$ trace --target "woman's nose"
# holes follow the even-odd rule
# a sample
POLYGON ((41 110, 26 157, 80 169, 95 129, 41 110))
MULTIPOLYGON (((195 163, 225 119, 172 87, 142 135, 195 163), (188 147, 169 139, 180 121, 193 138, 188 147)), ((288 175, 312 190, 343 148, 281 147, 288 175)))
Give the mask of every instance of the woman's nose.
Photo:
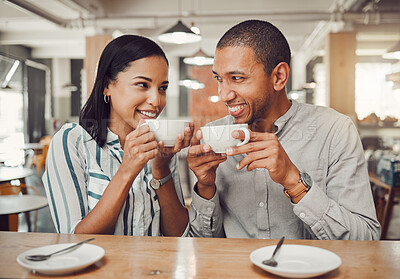
POLYGON ((152 105, 155 106, 155 107, 160 105, 160 99, 161 95, 159 94, 158 90, 151 90, 149 93, 149 95, 147 99, 147 102, 152 105))

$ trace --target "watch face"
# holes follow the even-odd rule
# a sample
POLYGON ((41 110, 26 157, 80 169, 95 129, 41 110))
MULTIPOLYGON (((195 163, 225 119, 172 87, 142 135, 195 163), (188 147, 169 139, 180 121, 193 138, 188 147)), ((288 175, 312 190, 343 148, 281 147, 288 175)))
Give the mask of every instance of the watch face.
POLYGON ((157 180, 153 178, 153 179, 150 180, 150 186, 154 189, 159 189, 160 185, 160 182, 157 180))
POLYGON ((312 179, 309 174, 305 172, 301 172, 300 175, 301 177, 301 181, 309 188, 311 188, 312 184, 312 179))

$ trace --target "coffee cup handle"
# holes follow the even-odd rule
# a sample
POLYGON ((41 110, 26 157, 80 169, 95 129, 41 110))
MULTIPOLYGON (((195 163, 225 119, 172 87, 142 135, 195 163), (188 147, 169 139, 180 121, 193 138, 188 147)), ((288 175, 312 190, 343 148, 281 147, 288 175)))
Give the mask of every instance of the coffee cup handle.
POLYGON ((249 142, 250 138, 250 133, 248 129, 248 128, 241 127, 243 128, 239 128, 239 130, 243 131, 245 135, 245 139, 237 144, 236 146, 241 146, 249 142))
POLYGON ((138 126, 141 127, 146 125, 148 126, 150 125, 146 122, 143 123, 138 126))

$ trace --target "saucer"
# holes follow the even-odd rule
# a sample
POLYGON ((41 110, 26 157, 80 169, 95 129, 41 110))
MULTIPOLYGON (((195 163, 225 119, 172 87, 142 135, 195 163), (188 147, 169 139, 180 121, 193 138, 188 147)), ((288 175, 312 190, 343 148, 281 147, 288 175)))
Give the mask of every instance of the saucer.
POLYGON ((72 250, 55 255, 44 261, 31 261, 26 259, 24 256, 38 254, 48 254, 66 248, 75 244, 76 243, 63 243, 61 244, 50 245, 32 249, 21 253, 17 258, 17 262, 22 266, 34 272, 50 275, 58 275, 71 273, 85 268, 101 259, 105 253, 104 249, 96 245, 88 244, 84 244, 72 250))
POLYGON ((342 262, 340 257, 336 254, 328 250, 312 246, 298 245, 289 245, 283 244, 275 257, 279 266, 273 267, 262 264, 262 261, 271 257, 276 245, 263 247, 253 251, 250 255, 250 260, 256 265, 264 270, 276 275, 289 278, 306 278, 318 276, 324 274, 337 268, 341 265, 342 262))

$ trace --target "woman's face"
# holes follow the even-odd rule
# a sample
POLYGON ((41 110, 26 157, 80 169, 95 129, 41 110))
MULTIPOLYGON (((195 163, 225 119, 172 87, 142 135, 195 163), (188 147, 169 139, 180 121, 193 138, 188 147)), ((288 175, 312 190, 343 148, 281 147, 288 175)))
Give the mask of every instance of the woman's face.
POLYGON ((110 96, 110 107, 111 105, 109 129, 120 136, 124 136, 135 129, 141 119, 149 119, 156 118, 161 112, 166 104, 166 92, 168 85, 168 65, 164 58, 159 56, 152 56, 132 61, 126 69, 118 74, 116 80, 111 82, 104 91, 104 94, 110 96))

